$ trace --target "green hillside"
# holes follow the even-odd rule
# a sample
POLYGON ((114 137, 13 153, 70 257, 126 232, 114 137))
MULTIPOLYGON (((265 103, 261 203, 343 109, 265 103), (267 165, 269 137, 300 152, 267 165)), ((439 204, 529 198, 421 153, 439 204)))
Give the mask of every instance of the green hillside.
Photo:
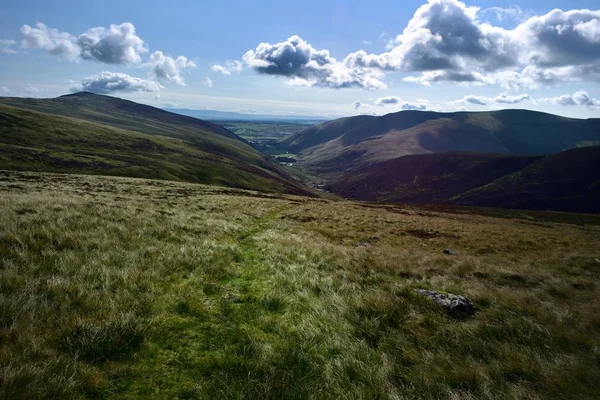
POLYGON ((214 184, 267 191, 310 194, 309 190, 234 134, 222 127, 196 119, 166 112, 155 108, 115 98, 87 93, 82 93, 53 99, 0 98, 0 169, 84 173, 165 179, 214 184))

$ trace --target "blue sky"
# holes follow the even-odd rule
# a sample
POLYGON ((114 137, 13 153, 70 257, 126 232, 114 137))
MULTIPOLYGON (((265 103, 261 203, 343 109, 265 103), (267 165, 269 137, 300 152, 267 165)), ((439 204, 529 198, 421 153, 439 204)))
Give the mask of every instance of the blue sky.
POLYGON ((338 116, 368 113, 382 114, 403 109, 462 110, 487 110, 503 108, 529 108, 575 117, 600 117, 600 6, 597 1, 470 1, 462 3, 456 0, 380 1, 376 6, 362 1, 247 2, 241 1, 200 2, 196 1, 3 1, 0 6, 0 95, 51 97, 84 88, 157 106, 265 113, 338 116))

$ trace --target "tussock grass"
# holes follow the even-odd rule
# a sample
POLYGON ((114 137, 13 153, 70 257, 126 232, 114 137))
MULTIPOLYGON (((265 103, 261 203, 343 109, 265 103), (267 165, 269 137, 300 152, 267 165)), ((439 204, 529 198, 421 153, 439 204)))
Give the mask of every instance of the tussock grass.
POLYGON ((600 227, 538 220, 529 216, 525 222, 511 214, 509 219, 439 210, 369 208, 352 202, 334 202, 162 181, 30 173, 3 173, 0 186, 0 398, 285 398, 496 399, 597 398, 600 394, 600 320, 598 279, 600 275, 600 227), (420 287, 468 296, 479 310, 473 318, 456 321, 414 290, 420 287), (448 247, 460 251, 454 258, 441 253, 448 247), (375 237, 369 247, 355 245, 375 237))

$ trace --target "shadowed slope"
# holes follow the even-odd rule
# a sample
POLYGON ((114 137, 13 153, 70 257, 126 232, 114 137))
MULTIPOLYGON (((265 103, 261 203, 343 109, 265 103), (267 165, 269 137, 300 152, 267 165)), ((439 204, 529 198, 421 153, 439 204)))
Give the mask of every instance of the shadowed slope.
POLYGON ((436 203, 528 209, 543 209, 582 212, 600 212, 600 145, 566 151, 562 153, 544 157, 503 154, 449 153, 412 155, 374 164, 364 169, 352 170, 331 185, 329 189, 348 198, 374 201, 399 202, 436 203))
POLYGON ((600 146, 595 146, 566 151, 559 154, 547 156, 519 171, 502 177, 484 186, 477 188, 458 196, 451 201, 456 204, 514 208, 542 209, 596 213, 600 213, 600 146))

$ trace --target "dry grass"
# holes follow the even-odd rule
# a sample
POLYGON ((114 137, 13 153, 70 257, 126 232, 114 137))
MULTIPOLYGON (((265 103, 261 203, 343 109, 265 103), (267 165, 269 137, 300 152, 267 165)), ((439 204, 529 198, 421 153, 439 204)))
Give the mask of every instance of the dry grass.
POLYGON ((370 398, 501 399, 598 398, 600 394, 600 292, 600 227, 397 208, 367 207, 361 204, 275 196, 200 185, 117 178, 5 172, 0 177, 0 398, 370 398), (417 287, 463 294, 475 302, 479 312, 471 319, 455 320, 413 292, 417 287), (441 254, 447 246, 460 253, 454 257, 441 254), (370 241, 371 247, 354 245, 370 241))

